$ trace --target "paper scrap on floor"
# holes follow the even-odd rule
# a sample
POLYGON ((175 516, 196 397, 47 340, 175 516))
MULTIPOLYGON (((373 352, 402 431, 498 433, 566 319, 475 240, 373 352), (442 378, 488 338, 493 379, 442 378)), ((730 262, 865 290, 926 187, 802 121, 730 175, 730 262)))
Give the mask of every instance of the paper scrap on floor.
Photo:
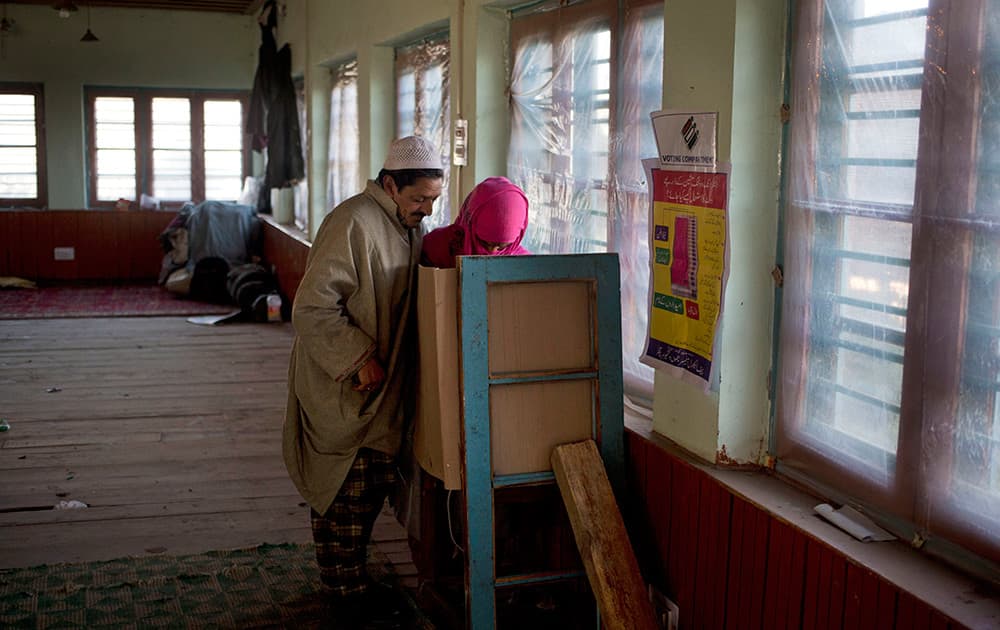
POLYGON ((242 311, 238 309, 226 314, 189 316, 186 321, 193 324, 204 325, 216 325, 234 322, 239 320, 241 316, 242 311))
POLYGON ((861 513, 846 505, 837 510, 828 504, 824 503, 815 506, 814 511, 825 519, 862 542, 874 542, 894 540, 895 536, 881 528, 861 513))

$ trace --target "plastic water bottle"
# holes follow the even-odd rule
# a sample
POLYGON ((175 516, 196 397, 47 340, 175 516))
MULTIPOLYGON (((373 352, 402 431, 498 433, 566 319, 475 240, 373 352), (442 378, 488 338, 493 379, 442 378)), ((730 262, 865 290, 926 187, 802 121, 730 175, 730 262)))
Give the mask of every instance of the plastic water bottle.
POLYGON ((276 294, 267 295, 267 322, 281 322, 281 309, 282 301, 280 296, 276 294))

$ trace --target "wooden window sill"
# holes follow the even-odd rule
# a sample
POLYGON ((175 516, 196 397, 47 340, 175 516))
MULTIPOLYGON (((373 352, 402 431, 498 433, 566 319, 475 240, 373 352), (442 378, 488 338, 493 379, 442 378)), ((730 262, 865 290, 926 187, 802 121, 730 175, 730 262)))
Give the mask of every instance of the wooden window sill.
POLYGON ((304 245, 311 248, 311 241, 308 234, 293 224, 287 224, 279 223, 272 215, 266 214, 259 214, 260 219, 269 225, 304 245))
POLYGON ((902 541, 867 543, 860 542, 816 515, 812 508, 823 501, 766 472, 724 469, 704 463, 652 430, 651 421, 626 409, 626 428, 669 454, 710 476, 734 494, 767 512, 773 517, 834 549, 855 565, 865 568, 969 628, 1000 628, 1000 598, 995 587, 965 575, 926 554, 920 553, 902 541))

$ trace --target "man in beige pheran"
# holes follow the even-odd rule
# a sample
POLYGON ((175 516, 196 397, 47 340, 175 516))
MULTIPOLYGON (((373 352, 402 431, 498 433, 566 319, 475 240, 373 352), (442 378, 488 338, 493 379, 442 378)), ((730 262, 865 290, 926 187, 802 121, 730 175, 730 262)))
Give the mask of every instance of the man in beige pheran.
POLYGON ((443 173, 439 151, 425 139, 413 136, 393 141, 382 171, 362 192, 338 205, 324 220, 313 243, 292 310, 292 322, 296 333, 289 371, 289 395, 283 435, 283 453, 289 475, 311 508, 313 534, 321 577, 340 609, 365 617, 386 613, 385 601, 373 601, 374 585, 364 569, 373 524, 395 479, 395 458, 400 448, 404 427, 402 399, 414 379, 408 324, 415 293, 414 281, 421 250, 420 223, 442 191, 443 173))

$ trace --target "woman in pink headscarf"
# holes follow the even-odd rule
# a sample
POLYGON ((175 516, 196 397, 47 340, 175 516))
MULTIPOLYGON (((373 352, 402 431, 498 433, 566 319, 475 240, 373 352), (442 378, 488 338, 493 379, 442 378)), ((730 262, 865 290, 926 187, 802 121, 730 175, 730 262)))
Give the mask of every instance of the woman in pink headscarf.
POLYGON ((422 264, 443 268, 452 268, 456 266, 456 255, 525 255, 531 253, 520 245, 528 223, 528 199, 521 189, 504 177, 489 177, 476 186, 465 200, 456 221, 451 225, 434 230, 423 238, 422 264))

